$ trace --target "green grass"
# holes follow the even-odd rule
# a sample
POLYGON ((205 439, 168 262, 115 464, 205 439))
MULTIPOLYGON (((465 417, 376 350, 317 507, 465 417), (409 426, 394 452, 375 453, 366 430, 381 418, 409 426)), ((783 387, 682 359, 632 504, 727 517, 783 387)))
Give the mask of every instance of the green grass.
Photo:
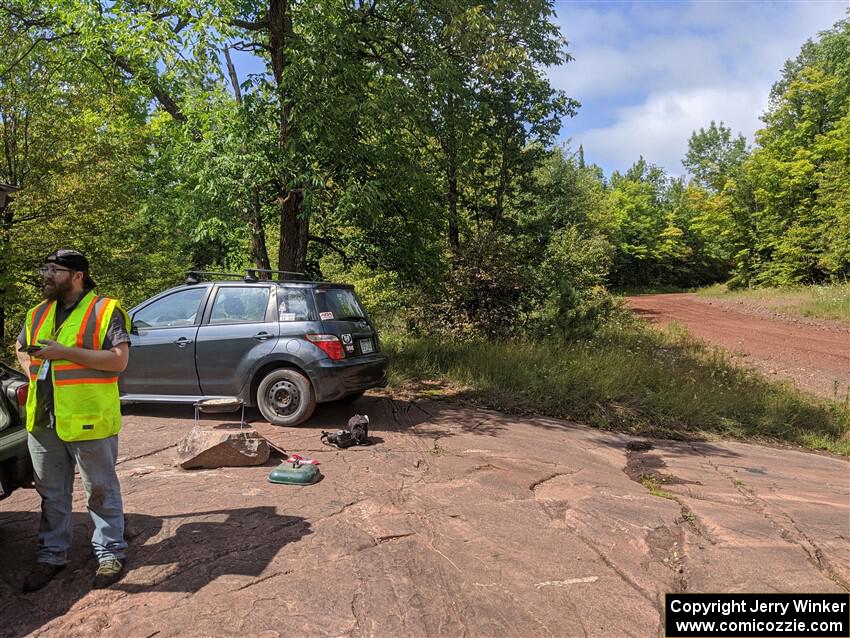
POLYGON ((850 322, 850 282, 840 284, 822 285, 782 288, 758 288, 729 291, 725 285, 720 284, 702 289, 696 292, 700 296, 725 300, 738 301, 789 314, 850 322))
POLYGON ((711 439, 717 437, 787 443, 850 456, 850 400, 830 401, 800 392, 789 383, 770 381, 755 372, 735 366, 724 351, 694 340, 680 327, 661 333, 625 316, 591 340, 568 342, 561 340, 516 340, 503 343, 455 341, 436 337, 385 336, 384 345, 391 355, 391 385, 400 387, 422 381, 437 381, 455 388, 460 398, 514 414, 538 414, 572 419, 604 429, 669 438, 711 439))
POLYGON ((673 499, 673 494, 666 490, 662 489, 663 481, 656 476, 651 474, 644 474, 640 476, 640 483, 647 488, 651 495, 668 499, 673 499))
POLYGON ((695 524, 697 522, 697 518, 691 511, 684 507, 682 507, 681 512, 682 519, 687 522, 691 524, 695 524))

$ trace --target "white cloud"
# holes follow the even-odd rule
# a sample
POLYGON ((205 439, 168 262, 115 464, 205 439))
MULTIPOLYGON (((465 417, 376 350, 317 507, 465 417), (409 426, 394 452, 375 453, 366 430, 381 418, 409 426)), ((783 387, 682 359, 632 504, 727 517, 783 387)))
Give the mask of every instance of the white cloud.
POLYGON ((691 3, 614 5, 559 4, 559 22, 575 60, 550 72, 553 83, 580 100, 614 95, 712 85, 721 80, 739 84, 775 80, 785 60, 796 55, 804 41, 846 15, 850 2, 810 2, 801 3, 749 3, 695 2, 691 3))
POLYGON ((641 155, 677 175, 683 171, 680 163, 692 131, 708 125, 711 120, 724 121, 735 132, 743 132, 751 143, 767 103, 767 96, 787 59, 795 57, 805 41, 847 15, 849 1, 768 2, 616 3, 556 2, 559 23, 575 61, 549 71, 553 84, 584 104, 577 117, 565 123, 564 135, 571 137, 574 148, 583 143, 587 158, 610 170, 624 170, 641 155))
POLYGON ((616 109, 616 123, 608 127, 591 129, 575 135, 572 142, 574 149, 582 143, 588 161, 602 163, 622 171, 636 161, 641 154, 649 162, 665 167, 673 175, 683 174, 681 160, 686 153, 688 140, 693 131, 709 125, 711 120, 722 121, 736 133, 742 131, 754 131, 758 126, 758 117, 767 101, 767 91, 739 89, 730 91, 724 88, 707 88, 684 92, 666 92, 653 94, 641 105, 616 109))

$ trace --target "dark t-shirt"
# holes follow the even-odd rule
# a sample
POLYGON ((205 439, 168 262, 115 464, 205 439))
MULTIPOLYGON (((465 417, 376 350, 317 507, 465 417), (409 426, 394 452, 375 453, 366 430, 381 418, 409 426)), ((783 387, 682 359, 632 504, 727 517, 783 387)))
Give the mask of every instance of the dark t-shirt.
MULTIPOLYGON (((53 394, 53 386, 50 378, 37 381, 37 408, 34 423, 35 427, 54 429, 55 425, 53 394)), ((107 350, 122 343, 130 343, 130 338, 124 322, 123 312, 119 311, 112 314, 103 343, 102 349, 107 350)), ((55 327, 57 331, 78 304, 79 300, 69 307, 65 307, 63 303, 57 303, 55 318, 55 327)), ((24 326, 17 340, 21 347, 26 346, 26 327, 24 326)))

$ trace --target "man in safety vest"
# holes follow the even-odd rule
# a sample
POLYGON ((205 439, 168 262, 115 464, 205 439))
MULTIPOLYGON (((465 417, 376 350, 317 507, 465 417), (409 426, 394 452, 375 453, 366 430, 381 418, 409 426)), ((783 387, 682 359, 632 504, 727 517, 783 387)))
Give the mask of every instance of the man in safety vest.
POLYGON ((117 435, 121 427, 118 374, 127 367, 129 350, 129 319, 116 300, 95 295, 87 258, 77 250, 61 249, 48 256, 39 271, 43 279, 44 302, 29 310, 16 347, 19 363, 30 379, 26 409, 29 450, 33 461, 36 488, 43 501, 36 564, 22 585, 25 592, 40 590, 64 567, 72 538, 72 498, 75 464, 79 469, 94 529, 92 542, 99 565, 94 580, 94 587, 107 587, 123 575, 125 550, 123 502, 115 467, 117 458, 117 435))

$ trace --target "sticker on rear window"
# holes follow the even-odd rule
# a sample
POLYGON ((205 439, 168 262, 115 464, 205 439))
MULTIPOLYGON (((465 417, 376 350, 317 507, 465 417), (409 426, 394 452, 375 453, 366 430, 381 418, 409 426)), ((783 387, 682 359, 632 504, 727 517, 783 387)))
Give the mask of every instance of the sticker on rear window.
POLYGON ((295 321, 296 319, 296 313, 286 313, 282 312, 279 316, 280 317, 280 321, 295 321))
POLYGON ((335 317, 334 316, 333 312, 320 312, 320 319, 323 320, 331 320, 335 317))

